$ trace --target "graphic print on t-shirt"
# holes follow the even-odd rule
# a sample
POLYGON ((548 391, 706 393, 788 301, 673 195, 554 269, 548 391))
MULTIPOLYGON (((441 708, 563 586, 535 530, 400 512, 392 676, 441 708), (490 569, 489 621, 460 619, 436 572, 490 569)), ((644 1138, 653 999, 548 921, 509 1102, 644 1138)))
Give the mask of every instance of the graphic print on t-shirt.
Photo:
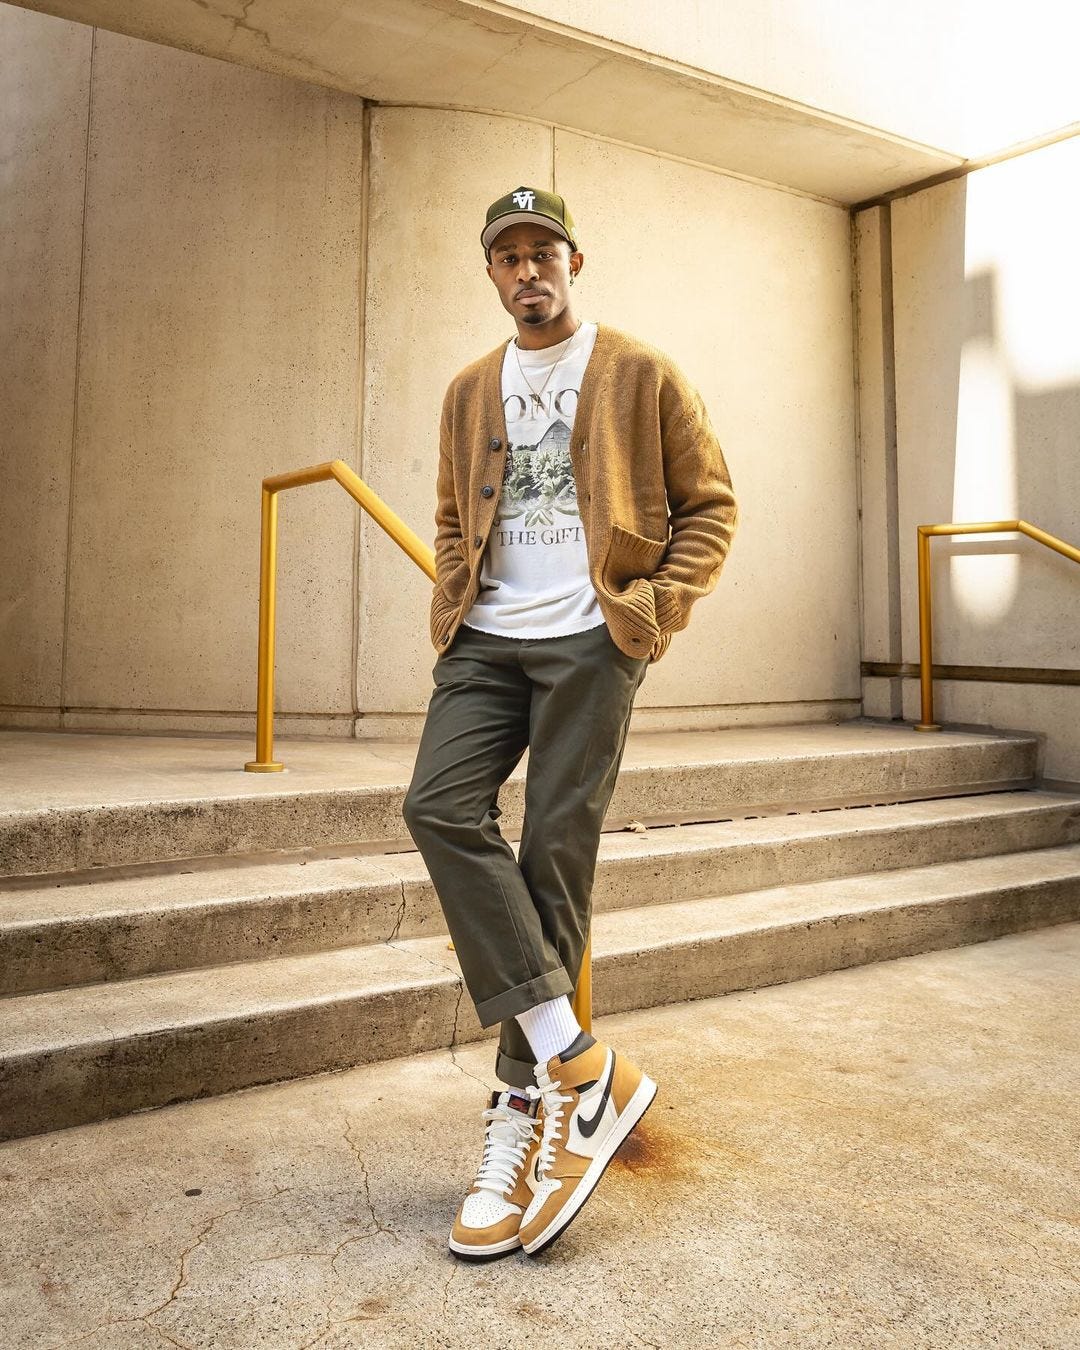
POLYGON ((545 349, 520 349, 512 342, 507 345, 500 376, 507 446, 498 507, 487 541, 476 598, 464 621, 467 626, 511 636, 539 638, 579 632, 604 622, 589 575, 589 564, 570 451, 579 391, 596 337, 596 324, 587 322, 569 339, 545 349))
MULTIPOLYGON (((522 410, 524 400, 516 394, 506 400, 505 409, 509 440, 500 513, 501 522, 529 527, 554 525, 557 514, 580 520, 570 453, 571 426, 557 416, 551 421, 543 400, 530 400, 531 407, 522 410), (540 438, 531 442, 515 438, 533 436, 539 430, 540 438)), ((567 389, 549 398, 545 403, 576 401, 577 391, 567 389)))

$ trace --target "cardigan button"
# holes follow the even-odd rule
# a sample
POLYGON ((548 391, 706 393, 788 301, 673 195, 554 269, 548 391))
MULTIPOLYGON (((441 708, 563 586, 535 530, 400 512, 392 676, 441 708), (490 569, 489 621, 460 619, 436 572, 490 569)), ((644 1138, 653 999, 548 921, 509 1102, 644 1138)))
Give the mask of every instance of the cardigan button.
POLYGON ((486 498, 491 498, 494 494, 494 488, 489 485, 485 485, 481 491, 481 495, 486 498))
POLYGON ((496 451, 500 449, 502 444, 501 439, 497 437, 493 437, 489 440, 488 447, 491 451, 496 451))
POLYGON ((445 633, 441 639, 441 643, 445 645, 449 640, 449 633, 445 633))
POLYGON ((474 546, 478 548, 483 544, 483 540, 481 536, 476 536, 474 539, 474 546))

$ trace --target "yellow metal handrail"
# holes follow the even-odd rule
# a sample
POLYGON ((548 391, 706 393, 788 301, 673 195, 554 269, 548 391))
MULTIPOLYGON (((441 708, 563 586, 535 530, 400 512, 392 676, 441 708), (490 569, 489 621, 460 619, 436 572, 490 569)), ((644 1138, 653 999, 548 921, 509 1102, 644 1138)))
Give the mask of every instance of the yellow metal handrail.
POLYGON ((276 600, 277 494, 290 488, 331 480, 337 481, 422 569, 431 580, 435 580, 434 552, 342 461, 334 460, 303 469, 266 478, 262 482, 261 505, 261 542, 256 745, 256 758, 243 766, 250 772, 281 772, 284 764, 273 759, 273 703, 276 600))
POLYGON ((921 525, 917 527, 918 545, 918 586, 920 665, 921 719, 914 729, 922 731, 940 731, 942 727, 934 722, 932 664, 932 627, 930 538, 937 535, 979 534, 1005 532, 1019 532, 1043 544, 1075 562, 1080 563, 1080 550, 1024 520, 954 524, 921 525))
MULTIPOLYGON (((273 695, 276 616, 277 493, 291 488, 329 480, 337 481, 416 563, 434 583, 436 576, 434 552, 340 459, 266 478, 261 483, 261 541, 257 698, 256 759, 245 764, 245 770, 251 772, 282 772, 284 765, 273 759, 273 695)), ((591 933, 587 939, 573 1005, 579 1024, 586 1030, 591 1030, 591 933)))

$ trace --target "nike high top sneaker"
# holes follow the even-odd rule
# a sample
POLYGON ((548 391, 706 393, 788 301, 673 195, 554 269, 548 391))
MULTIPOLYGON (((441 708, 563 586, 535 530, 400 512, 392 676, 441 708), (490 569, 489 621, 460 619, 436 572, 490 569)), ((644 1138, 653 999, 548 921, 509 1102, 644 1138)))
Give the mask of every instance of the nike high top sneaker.
POLYGON ((656 1094, 656 1084, 624 1056, 583 1032, 567 1050, 535 1068, 543 1112, 543 1129, 537 1166, 538 1185, 520 1224, 519 1237, 525 1252, 535 1255, 561 1234, 594 1190, 613 1155, 643 1115, 656 1094))
POLYGON ((490 1106, 481 1113, 487 1123, 483 1156, 473 1185, 458 1211, 449 1242, 450 1251, 462 1259, 480 1261, 502 1256, 521 1246, 518 1231, 523 1212, 532 1198, 536 1183, 535 1173, 540 1141, 538 1090, 530 1088, 525 1096, 511 1090, 493 1093, 490 1106))

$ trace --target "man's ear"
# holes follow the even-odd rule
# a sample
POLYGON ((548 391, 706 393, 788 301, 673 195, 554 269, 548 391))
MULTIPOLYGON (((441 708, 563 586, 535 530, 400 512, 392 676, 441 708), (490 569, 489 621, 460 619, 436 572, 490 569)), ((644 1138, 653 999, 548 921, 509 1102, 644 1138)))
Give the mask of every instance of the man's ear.
POLYGON ((580 272, 584 262, 584 256, 581 251, 575 250, 570 253, 569 257, 571 274, 575 275, 580 272))
POLYGON ((494 282, 494 278, 492 265, 490 263, 486 265, 486 272, 490 279, 494 282))

